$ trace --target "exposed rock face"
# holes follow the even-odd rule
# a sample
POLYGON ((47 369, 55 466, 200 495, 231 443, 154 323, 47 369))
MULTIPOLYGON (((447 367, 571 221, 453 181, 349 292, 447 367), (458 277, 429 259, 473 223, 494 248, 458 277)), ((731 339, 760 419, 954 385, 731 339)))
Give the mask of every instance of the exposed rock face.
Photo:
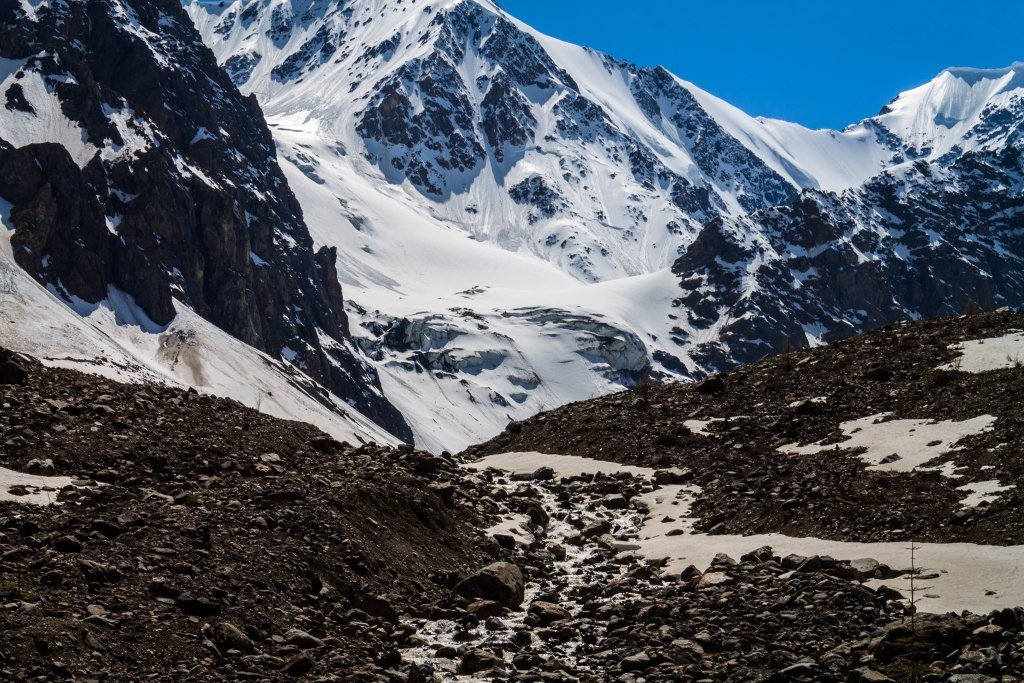
POLYGON ((382 395, 375 374, 349 352, 346 318, 332 250, 315 251, 300 209, 277 164, 275 146, 254 98, 242 96, 216 62, 175 0, 102 0, 41 6, 31 15, 15 0, 0 0, 0 56, 19 64, 7 93, 8 107, 0 133, 0 196, 11 203, 14 257, 24 269, 65 299, 87 306, 102 303, 111 287, 128 294, 156 327, 174 319, 176 299, 244 342, 278 357, 282 356, 400 437, 410 438, 405 422, 382 395), (64 127, 66 135, 43 133, 64 127))
POLYGON ((1024 202, 1024 158, 1020 144, 997 151, 966 153, 945 170, 921 161, 901 171, 881 174, 857 190, 839 194, 805 191, 793 205, 762 210, 743 218, 712 220, 673 267, 684 293, 675 301, 695 330, 717 329, 718 339, 696 343, 681 338, 680 343, 709 370, 721 369, 794 346, 835 340, 897 320, 957 314, 969 308, 1018 307, 1024 304, 1024 244, 1018 218, 1024 202))

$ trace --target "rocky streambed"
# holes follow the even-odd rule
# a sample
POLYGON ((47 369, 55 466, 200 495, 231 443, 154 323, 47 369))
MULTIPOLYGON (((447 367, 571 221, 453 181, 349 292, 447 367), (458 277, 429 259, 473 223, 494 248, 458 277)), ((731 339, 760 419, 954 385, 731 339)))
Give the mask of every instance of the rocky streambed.
MULTIPOLYGON (((983 617, 970 614, 918 615, 912 626, 907 615, 909 596, 891 586, 908 581, 909 572, 864 557, 849 562, 822 555, 781 555, 752 541, 744 553, 716 554, 707 564, 682 568, 645 556, 652 530, 662 529, 669 539, 694 533, 685 520, 684 472, 615 466, 579 458, 517 454, 473 464, 470 479, 488 493, 480 503, 498 519, 490 534, 504 559, 455 586, 458 596, 449 609, 408 621, 415 631, 402 653, 428 681, 470 680, 687 681, 863 681, 908 680, 916 671, 929 680, 1018 680, 1024 666, 1021 610, 1004 609, 983 617), (546 459, 553 466, 529 467, 546 459)), ((917 573, 923 589, 929 576, 917 573)))

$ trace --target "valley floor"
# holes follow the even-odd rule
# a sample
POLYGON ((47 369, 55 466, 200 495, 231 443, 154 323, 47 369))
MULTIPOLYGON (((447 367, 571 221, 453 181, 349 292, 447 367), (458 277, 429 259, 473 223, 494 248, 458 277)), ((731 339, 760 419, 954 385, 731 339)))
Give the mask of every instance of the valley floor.
POLYGON ((340 443, 307 425, 274 419, 227 400, 166 387, 124 384, 11 356, 0 356, 0 679, 9 680, 226 680, 455 681, 907 681, 1012 681, 1024 678, 1024 563, 1015 520, 1020 440, 1010 392, 1021 382, 1012 354, 1019 341, 1020 315, 1003 313, 898 326, 824 349, 767 360, 703 385, 654 387, 574 405, 514 425, 498 439, 455 458, 400 448, 340 443), (736 447, 763 439, 772 451, 736 447), (907 522, 924 517, 932 533, 907 522), (893 414, 854 425, 856 417, 893 414), (921 613, 908 618, 910 599, 921 613))

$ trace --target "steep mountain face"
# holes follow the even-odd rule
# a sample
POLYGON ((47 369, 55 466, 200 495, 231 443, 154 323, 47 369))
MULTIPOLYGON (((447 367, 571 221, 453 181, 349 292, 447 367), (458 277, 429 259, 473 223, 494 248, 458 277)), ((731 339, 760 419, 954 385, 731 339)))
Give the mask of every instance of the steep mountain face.
POLYGON ((925 85, 901 94, 882 110, 880 114, 865 123, 894 137, 907 159, 924 159, 944 165, 969 151, 994 151, 1019 144, 1024 128, 1024 63, 1019 62, 1003 69, 950 68, 925 85))
POLYGON ((922 161, 877 176, 861 187, 838 194, 807 191, 792 205, 759 211, 742 218, 712 220, 673 267, 684 293, 674 302, 692 329, 705 331, 682 340, 687 355, 706 369, 724 369, 783 349, 788 344, 802 346, 832 341, 900 319, 914 319, 956 314, 970 308, 1020 307, 1024 302, 1024 157, 1019 139, 1014 144, 994 150, 964 153, 947 168, 922 161))
POLYGON ((0 84, 6 103, 0 114, 0 196, 9 203, 10 251, 19 266, 80 312, 115 306, 110 302, 129 300, 153 329, 165 331, 177 315, 176 301, 250 346, 286 360, 402 438, 411 436, 400 414, 384 399, 374 372, 352 354, 333 248, 314 249, 299 206, 277 163, 274 143, 254 98, 241 96, 204 46, 179 3, 168 0, 98 0, 76 3, 0 2, 0 84))
POLYGON ((706 220, 785 203, 802 187, 818 183, 754 121, 662 69, 645 69, 548 38, 523 25, 486 0, 359 1, 241 0, 230 3, 191 3, 190 12, 208 43, 242 90, 257 94, 271 119, 287 117, 291 126, 300 121, 343 146, 336 148, 360 172, 403 187, 427 211, 481 239, 539 256, 585 282, 649 272, 668 265, 706 220), (718 120, 731 114, 730 131, 718 120))
POLYGON ((1000 217, 998 206, 1012 209, 1012 162, 990 158, 1020 141, 1022 65, 1000 70, 950 69, 925 86, 903 93, 875 116, 840 131, 811 131, 792 123, 753 118, 661 68, 642 68, 537 33, 487 0, 239 0, 185 3, 202 36, 241 90, 258 96, 316 243, 337 247, 357 343, 380 373, 385 390, 411 422, 419 444, 432 449, 464 447, 540 410, 629 386, 647 374, 694 378, 790 345, 816 344, 902 317, 956 311, 965 301, 1019 303, 1012 215, 1000 217), (972 232, 988 219, 1006 224, 992 240, 972 232), (929 215, 928 245, 910 225, 929 215), (927 293, 948 294, 944 305, 927 305, 927 293), (787 256, 788 244, 807 246, 808 254, 787 256), (928 211, 948 211, 957 218, 944 223, 928 211))

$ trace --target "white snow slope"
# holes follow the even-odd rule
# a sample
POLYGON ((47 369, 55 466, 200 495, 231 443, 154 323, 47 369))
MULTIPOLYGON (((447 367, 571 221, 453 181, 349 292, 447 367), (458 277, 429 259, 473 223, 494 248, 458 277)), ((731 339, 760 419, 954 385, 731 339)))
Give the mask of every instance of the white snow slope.
POLYGON ((256 93, 275 134, 283 166, 317 243, 339 247, 341 280, 350 303, 353 332, 380 372, 385 392, 407 417, 422 448, 456 450, 496 434, 510 420, 628 386, 651 367, 660 372, 684 376, 699 369, 671 338, 696 342, 715 331, 694 332, 672 312, 678 283, 667 269, 707 219, 780 202, 801 188, 853 188, 885 169, 1006 143, 1006 127, 990 130, 994 114, 1020 102, 1024 64, 997 71, 948 70, 931 83, 901 95, 881 115, 839 131, 812 131, 795 124, 752 117, 662 69, 642 69, 538 33, 487 0, 238 0, 213 3, 190 1, 186 7, 204 38, 244 93, 256 93))
POLYGON ((98 374, 120 382, 158 383, 178 387, 192 387, 205 393, 231 398, 276 417, 312 423, 336 438, 355 444, 371 441, 393 444, 395 439, 348 406, 336 402, 330 407, 314 398, 316 385, 298 370, 240 342, 178 303, 176 319, 167 328, 154 325, 123 293, 111 289, 109 297, 99 304, 69 303, 45 289, 15 263, 10 244, 9 204, 0 198, 0 346, 39 358, 44 364, 98 374))

